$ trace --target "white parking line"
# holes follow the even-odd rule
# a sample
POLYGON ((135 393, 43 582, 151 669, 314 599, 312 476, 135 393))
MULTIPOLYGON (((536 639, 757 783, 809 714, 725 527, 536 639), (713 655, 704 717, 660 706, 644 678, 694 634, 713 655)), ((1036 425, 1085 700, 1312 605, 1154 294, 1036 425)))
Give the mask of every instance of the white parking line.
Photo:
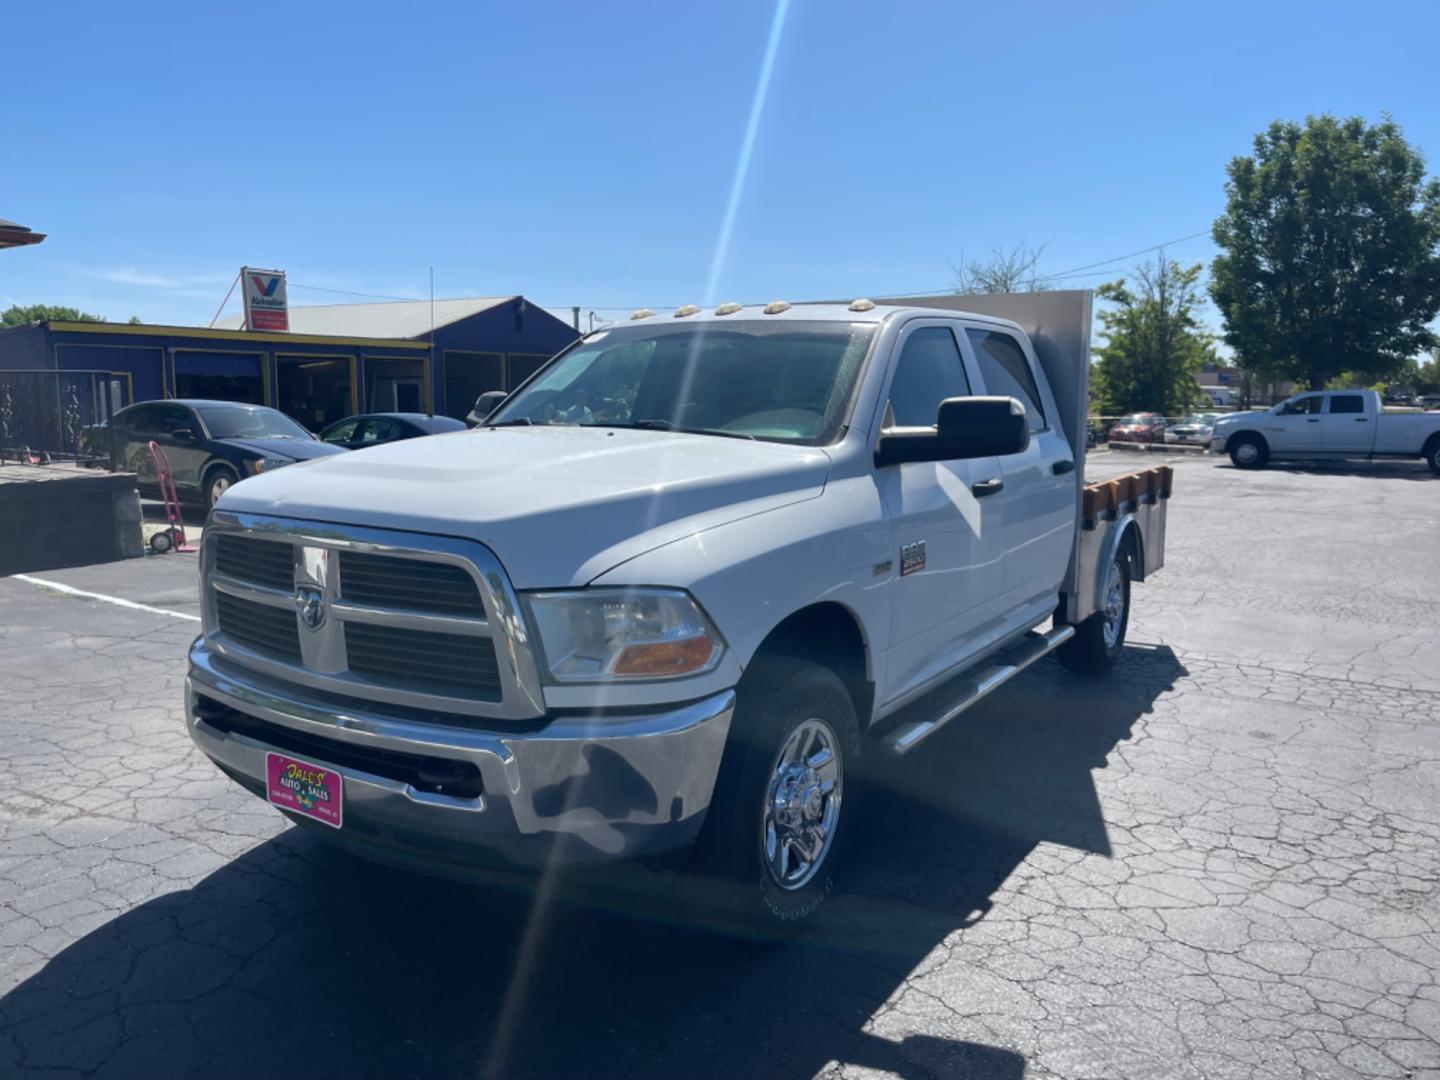
POLYGON ((121 598, 79 589, 65 584, 31 576, 26 574, 14 574, 13 578, 42 588, 77 597, 95 600, 134 610, 142 611, 188 621, 201 621, 199 616, 156 607, 121 598))

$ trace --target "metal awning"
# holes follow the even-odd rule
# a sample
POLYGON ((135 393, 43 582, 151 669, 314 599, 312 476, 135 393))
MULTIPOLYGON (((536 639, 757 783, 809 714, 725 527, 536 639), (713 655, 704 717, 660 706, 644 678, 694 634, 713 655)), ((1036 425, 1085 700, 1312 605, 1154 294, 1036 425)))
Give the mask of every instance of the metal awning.
POLYGON ((46 238, 46 234, 36 233, 27 227, 11 221, 0 219, 0 249, 40 243, 46 238))

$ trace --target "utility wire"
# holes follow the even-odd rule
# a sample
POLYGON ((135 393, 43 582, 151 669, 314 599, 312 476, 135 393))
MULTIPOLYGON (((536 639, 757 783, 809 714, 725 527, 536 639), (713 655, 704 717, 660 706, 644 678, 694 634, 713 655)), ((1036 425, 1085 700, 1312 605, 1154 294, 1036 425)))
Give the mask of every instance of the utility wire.
MULTIPOLYGON (((1211 231, 1206 229, 1131 252, 1059 272, 1035 275, 1039 280, 1056 281, 1071 278, 1105 276, 1116 271, 1096 269, 1208 235, 1211 231)), ((289 282, 288 288, 370 299, 413 302, 423 298, 363 292, 289 282)), ((865 295, 885 299, 900 299, 913 296, 941 295, 949 292, 955 287, 953 282, 935 288, 894 292, 872 292, 865 295)), ((657 310, 672 309, 681 305, 651 303, 602 306, 596 305, 580 305, 587 310, 599 312, 628 312, 647 307, 657 310)), ((567 309, 574 306, 569 304, 550 304, 532 301, 542 308, 567 309)), ((752 306, 769 301, 753 301, 745 306, 752 306)))

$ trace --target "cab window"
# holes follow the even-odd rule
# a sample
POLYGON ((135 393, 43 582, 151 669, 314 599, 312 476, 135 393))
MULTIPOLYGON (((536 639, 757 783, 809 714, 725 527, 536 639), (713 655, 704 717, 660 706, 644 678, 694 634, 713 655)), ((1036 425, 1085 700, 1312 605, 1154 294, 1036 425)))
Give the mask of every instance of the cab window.
POLYGON ((981 376, 988 394, 1016 398, 1025 406, 1031 433, 1043 430, 1047 425, 1037 386, 1024 351, 1014 337, 1007 333, 986 330, 970 329, 966 334, 975 353, 981 376))
POLYGON ((1323 396, 1317 395, 1312 395, 1291 400, 1283 404, 1279 411, 1279 415, 1317 415, 1321 413, 1324 402, 1323 396))
POLYGON ((935 426, 940 403, 948 398, 970 396, 971 391, 959 349, 952 331, 946 327, 925 327, 913 331, 906 339, 896 364, 889 395, 890 418, 886 425, 905 427, 935 426))
POLYGON ((1364 414, 1364 398, 1360 395, 1335 395, 1330 398, 1330 406, 1329 410, 1331 414, 1364 414))

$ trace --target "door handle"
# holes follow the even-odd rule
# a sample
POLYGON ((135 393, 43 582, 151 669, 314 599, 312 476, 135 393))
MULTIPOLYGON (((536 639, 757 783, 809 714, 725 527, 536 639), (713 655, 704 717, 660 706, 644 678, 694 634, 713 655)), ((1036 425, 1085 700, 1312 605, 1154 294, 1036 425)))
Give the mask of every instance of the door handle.
POLYGON ((1357 417, 1353 419, 1355 422, 1364 423, 1368 422, 1368 417, 1357 417))
POLYGON ((999 478, 992 478, 987 480, 976 482, 971 485, 972 494, 976 497, 980 498, 995 494, 1003 489, 1003 480, 999 478))
POLYGON ((1307 418, 1307 423, 1316 423, 1320 422, 1318 418, 1307 418))
POLYGON ((1053 474, 1058 476, 1068 474, 1074 470, 1075 464, 1073 460, 1061 460, 1053 463, 1052 468, 1053 474))

